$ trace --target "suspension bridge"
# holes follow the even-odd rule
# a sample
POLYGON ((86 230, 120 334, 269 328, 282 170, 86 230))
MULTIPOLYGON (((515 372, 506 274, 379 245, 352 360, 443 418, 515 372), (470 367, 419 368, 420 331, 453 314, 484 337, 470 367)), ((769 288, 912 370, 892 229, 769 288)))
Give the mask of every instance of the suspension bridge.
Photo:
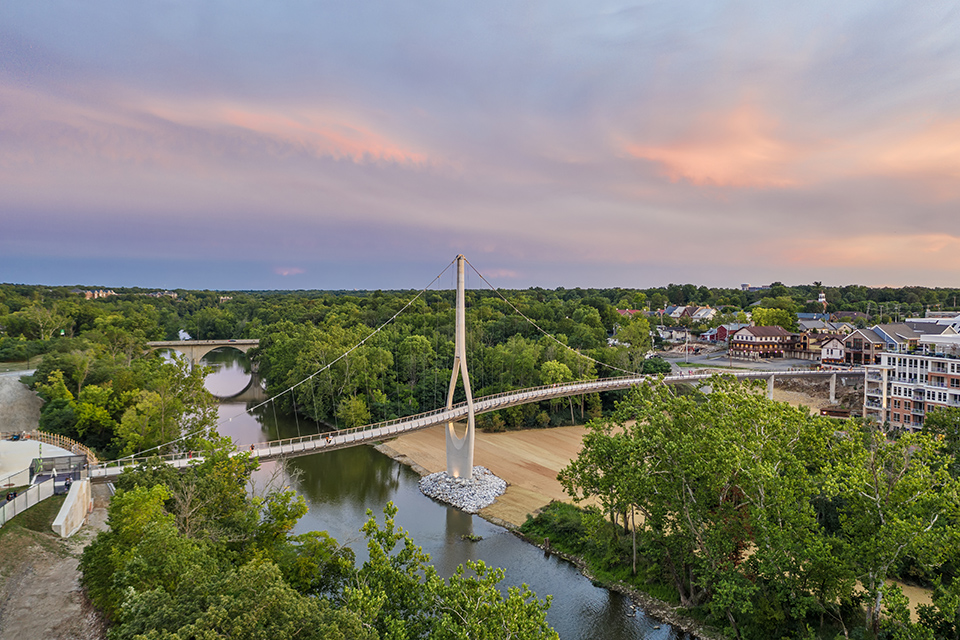
MULTIPOLYGON (((466 359, 464 285, 464 256, 456 257, 457 275, 456 323, 454 359, 446 406, 432 411, 360 427, 257 443, 237 448, 237 453, 245 452, 255 459, 264 461, 295 457, 381 441, 407 433, 439 425, 446 424, 447 472, 450 476, 470 478, 472 473, 475 433, 475 415, 535 402, 607 391, 624 390, 636 385, 657 382, 668 384, 694 384, 707 382, 713 374, 674 375, 661 378, 655 376, 634 374, 611 378, 555 384, 510 391, 473 399, 466 359), (457 381, 461 378, 467 401, 454 404, 453 399, 457 381), (457 428, 465 420, 467 426, 457 428)), ((784 370, 780 371, 748 371, 731 373, 738 380, 765 380, 771 396, 776 378, 811 378, 830 379, 830 399, 834 399, 837 380, 841 378, 864 378, 864 370, 784 370)), ((178 468, 191 465, 198 456, 193 452, 188 451, 158 456, 131 457, 100 463, 90 468, 89 477, 93 480, 108 480, 117 476, 125 469, 156 457, 178 468)))

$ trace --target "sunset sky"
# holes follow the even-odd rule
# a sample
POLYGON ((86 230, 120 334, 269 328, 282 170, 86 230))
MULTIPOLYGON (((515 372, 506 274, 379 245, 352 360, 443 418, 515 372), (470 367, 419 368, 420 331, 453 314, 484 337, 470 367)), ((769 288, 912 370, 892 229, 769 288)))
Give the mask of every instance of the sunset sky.
POLYGON ((424 287, 460 252, 497 287, 643 287, 689 282, 711 286, 772 283, 958 286, 960 276, 960 5, 949 2, 500 2, 404 2, 0 0, 0 282, 224 289, 404 289, 424 287))

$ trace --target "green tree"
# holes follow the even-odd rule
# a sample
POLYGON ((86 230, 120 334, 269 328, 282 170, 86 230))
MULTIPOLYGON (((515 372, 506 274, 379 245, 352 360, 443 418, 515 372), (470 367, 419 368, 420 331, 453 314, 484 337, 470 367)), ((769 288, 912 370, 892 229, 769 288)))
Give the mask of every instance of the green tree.
POLYGON ((459 567, 448 582, 441 579, 429 562, 429 557, 395 523, 396 507, 390 502, 384 510, 384 525, 380 527, 372 516, 361 529, 367 538, 369 559, 357 572, 357 586, 345 589, 347 607, 372 624, 382 638, 430 639, 445 640, 557 639, 558 635, 547 625, 545 617, 550 600, 541 601, 525 586, 508 588, 505 596, 497 587, 503 576, 502 570, 491 570, 482 562, 468 563, 467 567, 459 567))
POLYGON ((797 331, 798 325, 797 315, 793 312, 777 308, 773 308, 755 307, 751 314, 753 322, 757 326, 779 326, 789 331, 797 331))
POLYGON ((346 428, 353 428, 363 426, 371 423, 371 414, 365 400, 362 396, 352 395, 343 399, 338 408, 338 416, 346 428))
POLYGON ((957 536, 955 518, 960 502, 958 483, 948 472, 949 459, 942 454, 940 443, 929 435, 908 433, 893 441, 872 424, 848 423, 846 435, 835 445, 832 466, 844 500, 840 513, 840 525, 847 544, 847 554, 866 594, 866 627, 877 633, 888 589, 885 582, 898 562, 909 556, 923 566, 933 566, 943 561, 949 548, 948 542, 957 536))
POLYGON ((927 412, 924 419, 923 432, 935 437, 943 442, 944 452, 950 456, 950 473, 955 478, 960 477, 960 408, 952 407, 936 407, 927 412))

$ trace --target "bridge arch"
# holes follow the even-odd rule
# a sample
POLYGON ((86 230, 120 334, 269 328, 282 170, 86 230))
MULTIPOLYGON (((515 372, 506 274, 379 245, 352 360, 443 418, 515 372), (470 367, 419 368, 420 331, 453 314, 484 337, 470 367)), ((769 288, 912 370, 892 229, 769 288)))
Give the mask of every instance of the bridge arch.
POLYGON ((188 340, 166 341, 154 341, 146 343, 148 350, 169 349, 177 351, 187 358, 191 366, 195 366, 205 355, 216 349, 223 348, 232 348, 246 354, 251 350, 259 346, 259 339, 231 339, 227 340, 188 340))

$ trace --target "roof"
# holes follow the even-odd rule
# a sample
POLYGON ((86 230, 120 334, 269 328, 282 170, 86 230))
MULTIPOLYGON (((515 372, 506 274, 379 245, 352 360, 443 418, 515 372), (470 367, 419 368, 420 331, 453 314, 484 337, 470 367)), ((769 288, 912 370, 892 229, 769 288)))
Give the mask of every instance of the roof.
POLYGON ((921 321, 909 319, 903 323, 920 335, 942 335, 950 329, 950 325, 936 323, 936 322, 921 321))
POLYGON ((912 340, 918 340, 920 334, 915 331, 905 323, 894 323, 892 324, 886 324, 876 325, 870 329, 876 332, 881 332, 896 342, 901 344, 912 340))
POLYGON ((847 335, 846 338, 849 338, 857 334, 859 334, 866 340, 872 343, 880 343, 885 344, 886 340, 881 336, 869 329, 858 329, 847 335))
POLYGON ((772 326, 747 326, 742 328, 738 333, 741 331, 746 331, 757 337, 789 337, 794 335, 794 334, 779 326, 774 325, 772 326))

